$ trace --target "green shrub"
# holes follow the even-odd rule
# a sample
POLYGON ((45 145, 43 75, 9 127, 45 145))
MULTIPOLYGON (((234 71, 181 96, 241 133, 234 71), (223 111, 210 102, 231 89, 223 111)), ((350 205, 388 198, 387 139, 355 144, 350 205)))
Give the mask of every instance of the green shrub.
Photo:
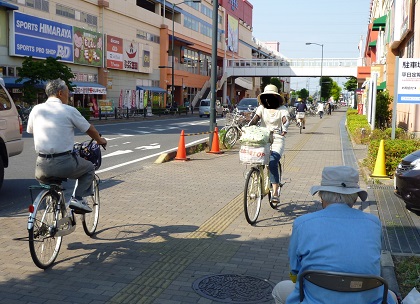
POLYGON ((87 108, 77 107, 77 109, 87 121, 88 119, 89 121, 91 114, 90 108, 87 108))
POLYGON ((350 134, 350 135, 355 142, 359 144, 365 144, 368 142, 371 129, 369 124, 368 124, 366 116, 357 114, 357 110, 352 109, 348 109, 347 112, 347 127, 350 134))
POLYGON ((223 149, 227 149, 231 147, 226 147, 223 142, 224 136, 225 138, 226 130, 227 129, 221 129, 218 131, 219 141, 219 146, 225 148, 223 149))
MULTIPOLYGON (((420 141, 416 140, 397 139, 393 140, 388 139, 384 139, 385 161, 386 174, 389 176, 393 176, 397 166, 400 162, 402 158, 411 153, 415 151, 420 149, 420 141)), ((365 160, 365 164, 373 173, 378 153, 380 143, 380 139, 376 139, 369 142, 367 158, 365 160)))

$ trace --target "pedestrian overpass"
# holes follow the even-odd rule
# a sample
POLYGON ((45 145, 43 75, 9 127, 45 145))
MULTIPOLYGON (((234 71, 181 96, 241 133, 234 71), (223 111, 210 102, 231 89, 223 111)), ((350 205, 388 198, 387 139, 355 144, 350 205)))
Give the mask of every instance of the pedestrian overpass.
POLYGON ((227 59, 226 76, 228 78, 232 76, 237 77, 262 77, 266 76, 277 77, 321 77, 321 66, 322 68, 322 76, 331 77, 347 77, 352 76, 357 77, 357 67, 360 59, 348 58, 338 58, 328 59, 330 58, 316 59, 306 58, 302 59, 227 59))
MULTIPOLYGON (((348 77, 352 76, 357 77, 357 67, 362 65, 362 58, 305 58, 303 59, 226 59, 226 67, 223 74, 217 82, 217 86, 216 91, 221 90, 228 78, 233 77, 236 83, 240 82, 242 87, 252 87, 252 82, 246 77, 320 77, 321 75, 327 77, 348 77)), ((209 98, 211 84, 208 80, 194 98, 192 102, 194 107, 200 98, 209 98)))

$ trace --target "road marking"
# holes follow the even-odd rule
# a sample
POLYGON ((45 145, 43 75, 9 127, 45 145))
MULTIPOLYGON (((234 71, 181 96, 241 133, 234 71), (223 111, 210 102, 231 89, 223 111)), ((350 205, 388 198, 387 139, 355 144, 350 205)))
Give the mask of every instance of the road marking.
MULTIPOLYGON (((178 150, 177 146, 176 148, 166 149, 168 150, 158 152, 141 158, 136 159, 123 163, 106 168, 96 171, 97 174, 104 172, 105 172, 135 163, 148 159, 158 156, 161 154, 170 152, 178 150)), ((186 145, 186 147, 187 147, 200 143, 206 142, 208 138, 204 138, 192 142, 186 145)))
POLYGON ((142 150, 146 150, 157 149, 161 147, 160 144, 156 143, 154 143, 148 146, 143 146, 137 147, 134 149, 142 150))
MULTIPOLYGON (((116 151, 102 156, 102 158, 104 158, 114 156, 126 154, 134 152, 135 151, 129 150, 118 150, 116 151)), ((98 170, 97 173, 99 172, 98 170)))

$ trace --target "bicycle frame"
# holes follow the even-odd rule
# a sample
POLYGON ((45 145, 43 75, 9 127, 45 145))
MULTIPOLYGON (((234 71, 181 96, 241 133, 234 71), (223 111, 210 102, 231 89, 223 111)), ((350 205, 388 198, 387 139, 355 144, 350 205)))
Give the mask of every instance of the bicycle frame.
POLYGON ((73 232, 75 229, 76 222, 73 210, 70 210, 70 216, 64 217, 60 220, 58 220, 59 212, 62 212, 62 209, 67 210, 67 207, 65 203, 64 193, 63 193, 60 185, 41 185, 37 186, 30 186, 31 196, 32 198, 32 190, 38 189, 42 189, 33 202, 33 209, 30 213, 28 218, 28 222, 27 229, 29 230, 34 228, 35 216, 38 210, 38 207, 42 197, 49 192, 54 196, 60 197, 54 207, 56 209, 54 215, 54 226, 55 232, 53 236, 60 236, 67 235, 73 232), (68 224, 70 228, 66 230, 58 231, 58 228, 68 224))

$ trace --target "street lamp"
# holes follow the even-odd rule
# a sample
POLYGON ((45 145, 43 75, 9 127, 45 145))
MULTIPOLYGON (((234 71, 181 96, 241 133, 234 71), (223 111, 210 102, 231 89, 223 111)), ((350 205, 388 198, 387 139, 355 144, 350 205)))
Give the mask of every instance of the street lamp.
POLYGON ((321 64, 321 71, 320 88, 320 101, 322 101, 322 79, 323 73, 322 75, 323 63, 323 47, 324 45, 322 44, 310 42, 306 42, 306 45, 310 45, 312 44, 316 45, 321 46, 322 51, 321 64))
POLYGON ((173 104, 174 100, 174 85, 175 87, 174 78, 174 62, 175 64, 174 55, 174 43, 175 33, 174 29, 175 25, 174 18, 174 14, 175 6, 185 3, 190 2, 197 3, 201 3, 201 0, 186 0, 176 4, 174 3, 172 3, 172 32, 171 51, 171 58, 172 56, 171 63, 171 79, 172 83, 171 90, 171 101, 173 104))

